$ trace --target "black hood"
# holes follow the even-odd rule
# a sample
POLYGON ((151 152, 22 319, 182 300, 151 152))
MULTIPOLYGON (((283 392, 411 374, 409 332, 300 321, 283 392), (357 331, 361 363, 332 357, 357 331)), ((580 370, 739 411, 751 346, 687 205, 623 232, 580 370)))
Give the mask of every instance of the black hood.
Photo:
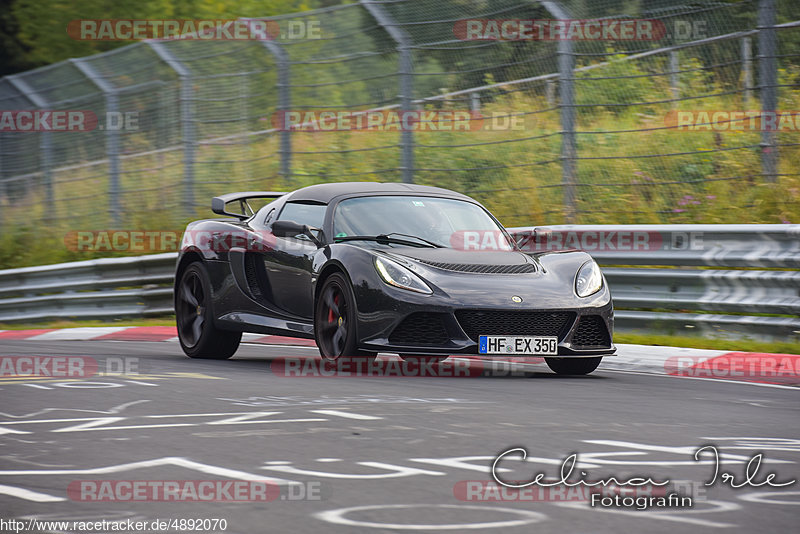
POLYGON ((532 273, 538 270, 536 262, 529 256, 521 252, 515 251, 468 251, 445 248, 434 249, 412 248, 406 248, 401 251, 393 250, 391 254, 401 258, 413 259, 425 265, 449 271, 481 273, 486 274, 515 274, 532 273))

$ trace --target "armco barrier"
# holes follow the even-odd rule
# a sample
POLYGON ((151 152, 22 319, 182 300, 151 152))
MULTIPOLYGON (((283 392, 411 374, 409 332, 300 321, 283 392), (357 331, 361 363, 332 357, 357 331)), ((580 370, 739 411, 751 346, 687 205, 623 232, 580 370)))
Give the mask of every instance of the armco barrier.
MULTIPOLYGON (((602 265, 615 302, 616 329, 623 331, 714 335, 719 337, 788 340, 800 339, 800 225, 613 225, 535 227, 510 228, 525 251, 552 250, 572 247, 586 249, 602 265)), ((94 260, 0 271, 0 322, 29 322, 62 318, 118 318, 164 314, 172 311, 172 281, 176 253, 164 253, 146 256, 94 260)))
POLYGON ((510 229, 524 249, 534 251, 579 248, 588 251, 602 266, 614 298, 616 326, 618 330, 684 334, 699 334, 719 337, 788 340, 800 337, 800 225, 562 225, 543 228, 523 227, 510 229))
POLYGON ((172 283, 177 253, 163 253, 147 256, 101 259, 15 269, 0 271, 0 322, 32 322, 45 320, 75 318, 86 319, 95 318, 108 319, 120 317, 137 317, 172 313, 172 283))

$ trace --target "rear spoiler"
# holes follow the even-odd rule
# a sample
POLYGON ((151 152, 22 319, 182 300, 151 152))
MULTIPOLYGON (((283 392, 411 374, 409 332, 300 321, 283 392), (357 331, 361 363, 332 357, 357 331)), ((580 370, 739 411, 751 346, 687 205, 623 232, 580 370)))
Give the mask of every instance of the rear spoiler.
POLYGON ((286 194, 285 192, 252 191, 250 192, 239 192, 229 193, 212 198, 211 208, 213 212, 220 215, 236 217, 242 220, 246 219, 252 216, 254 212, 247 201, 256 198, 278 198, 286 194), (226 211, 226 204, 239 201, 242 213, 235 213, 226 211))

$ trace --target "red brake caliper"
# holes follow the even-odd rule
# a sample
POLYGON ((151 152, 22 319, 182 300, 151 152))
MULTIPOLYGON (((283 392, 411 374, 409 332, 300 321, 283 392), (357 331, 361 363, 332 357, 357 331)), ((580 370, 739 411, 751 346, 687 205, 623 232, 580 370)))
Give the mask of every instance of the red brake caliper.
MULTIPOLYGON (((334 315, 333 311, 329 307, 328 320, 329 324, 334 322, 334 315)), ((338 301, 338 294, 334 296, 334 302, 338 307, 339 302, 338 301)))

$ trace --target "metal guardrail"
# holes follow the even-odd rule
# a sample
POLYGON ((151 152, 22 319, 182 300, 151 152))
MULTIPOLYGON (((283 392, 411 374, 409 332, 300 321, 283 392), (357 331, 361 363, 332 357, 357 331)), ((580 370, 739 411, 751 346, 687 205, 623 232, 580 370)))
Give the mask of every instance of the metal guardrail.
POLYGON ((718 337, 782 340, 800 340, 800 225, 565 225, 542 228, 526 227, 509 229, 520 239, 521 246, 529 250, 549 250, 572 247, 586 250, 602 265, 615 302, 615 325, 618 330, 699 335, 718 337))
MULTIPOLYGON (((638 265, 688 267, 778 268, 787 269, 800 269, 800 224, 721 224, 717 225, 681 224, 677 225, 562 225, 540 228, 539 243, 526 243, 531 250, 549 250, 565 245, 586 250, 602 265, 638 265)), ((512 233, 532 236, 535 227, 509 228, 512 233)))
MULTIPOLYGON (((717 337, 787 340, 800 340, 800 225, 614 225, 580 226, 568 225, 542 228, 524 227, 510 229, 525 250, 553 250, 573 247, 585 249, 602 265, 615 302, 616 329, 623 331, 711 335, 717 337)), ((94 260, 0 271, 0 322, 27 322, 72 318, 116 318, 166 314, 172 312, 172 284, 176 252, 144 256, 94 260)))
POLYGON ((32 322, 56 319, 87 319, 94 318, 107 319, 169 314, 173 312, 172 297, 172 284, 177 253, 163 253, 147 256, 101 259, 6 270, 0 271, 0 322, 32 322))

